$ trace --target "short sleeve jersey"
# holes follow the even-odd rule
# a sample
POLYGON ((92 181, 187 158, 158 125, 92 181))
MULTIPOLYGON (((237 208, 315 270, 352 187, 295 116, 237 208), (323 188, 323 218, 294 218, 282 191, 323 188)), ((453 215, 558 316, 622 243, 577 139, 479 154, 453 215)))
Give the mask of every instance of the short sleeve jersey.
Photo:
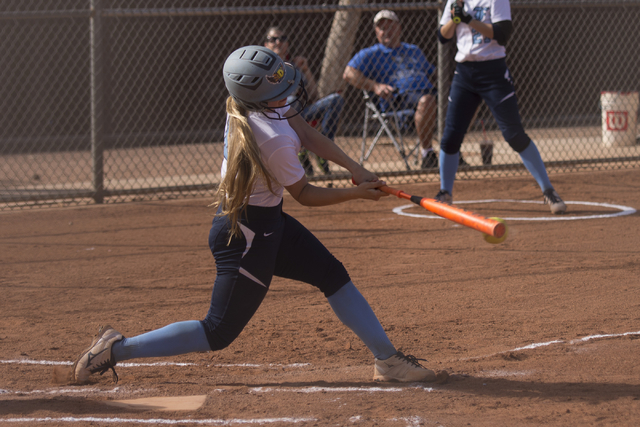
MULTIPOLYGON (((305 175, 297 155, 301 148, 301 142, 297 134, 289 124, 287 120, 274 120, 269 118, 261 112, 251 112, 248 118, 249 124, 253 132, 265 166, 276 180, 272 184, 273 194, 262 178, 258 179, 249 199, 249 205, 267 207, 277 206, 282 200, 284 188, 297 182, 305 175)), ((222 177, 226 175, 228 146, 228 117, 225 129, 225 155, 221 171, 222 177)), ((289 107, 274 110, 283 118, 289 107)), ((266 114, 275 117, 274 113, 266 111, 266 114)))
POLYGON ((429 63, 421 50, 415 45, 403 43, 397 48, 389 48, 379 43, 360 51, 349 61, 347 65, 361 72, 366 78, 395 87, 400 94, 410 91, 428 90, 433 87, 428 77, 435 71, 435 67, 429 63))
MULTIPOLYGON (((488 39, 468 25, 461 23, 456 27, 457 51, 455 58, 455 62, 478 62, 492 60, 506 57, 506 51, 504 46, 500 46, 495 39, 488 39)), ((511 20, 511 14, 509 0, 466 0, 464 3, 464 11, 477 20, 489 24, 497 22, 511 20)), ((451 5, 457 0, 448 0, 439 25, 444 25, 451 20, 451 5)))

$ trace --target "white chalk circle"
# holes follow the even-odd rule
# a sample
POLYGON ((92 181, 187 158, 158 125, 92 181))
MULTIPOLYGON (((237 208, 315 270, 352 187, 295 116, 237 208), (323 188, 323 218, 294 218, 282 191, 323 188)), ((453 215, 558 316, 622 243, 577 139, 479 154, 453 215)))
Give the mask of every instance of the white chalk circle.
MULTIPOLYGON (((578 201, 564 201, 568 205, 576 205, 595 206, 613 209, 619 211, 605 214, 578 216, 556 215, 544 217, 503 217, 504 220, 513 221, 563 221, 608 218, 629 215, 636 213, 636 209, 626 206, 592 202, 578 201)), ((461 201, 455 202, 455 205, 479 204, 498 203, 512 203, 535 204, 544 204, 544 201, 515 200, 511 199, 488 199, 486 200, 479 200, 461 201)), ((409 204, 394 208, 393 212, 399 215, 419 218, 440 219, 445 219, 433 214, 419 214, 403 212, 409 208, 418 206, 414 204, 409 204)))

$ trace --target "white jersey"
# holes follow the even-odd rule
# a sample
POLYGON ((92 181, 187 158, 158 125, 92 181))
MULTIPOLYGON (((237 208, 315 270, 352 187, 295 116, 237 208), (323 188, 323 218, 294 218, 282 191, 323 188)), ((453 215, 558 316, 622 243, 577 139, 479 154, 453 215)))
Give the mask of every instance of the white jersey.
MULTIPOLYGON (((455 58, 455 62, 462 62, 469 61, 476 62, 492 60, 506 57, 506 51, 504 46, 500 46, 495 39, 490 39, 486 38, 481 34, 464 23, 459 23, 456 28, 457 48, 457 52, 455 58)), ((489 24, 502 21, 511 20, 511 14, 509 0, 466 0, 464 3, 464 11, 477 20, 489 24)), ((451 20, 451 6, 455 0, 448 0, 439 25, 444 25, 451 20)))
MULTIPOLYGON (((267 207, 277 206, 282 200, 284 188, 299 181, 305 174, 297 155, 301 148, 301 142, 296 132, 292 129, 287 120, 272 120, 268 118, 261 112, 250 112, 248 118, 249 124, 253 132, 265 166, 276 180, 272 184, 273 194, 262 178, 258 178, 249 199, 249 205, 267 207)), ((226 174, 227 164, 226 157, 223 161, 221 172, 223 178, 226 174)), ((288 107, 275 110, 282 116, 288 111, 288 107)), ((228 144, 227 135, 227 129, 225 129, 225 145, 228 144)), ((273 113, 265 112, 271 115, 275 117, 273 113)))

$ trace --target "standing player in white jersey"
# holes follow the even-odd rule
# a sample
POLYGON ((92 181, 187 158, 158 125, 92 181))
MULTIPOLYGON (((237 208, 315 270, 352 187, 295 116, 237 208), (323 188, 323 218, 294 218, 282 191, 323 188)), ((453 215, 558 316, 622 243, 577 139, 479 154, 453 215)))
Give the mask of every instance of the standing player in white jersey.
POLYGON ((374 381, 445 381, 447 373, 437 374, 423 367, 415 357, 401 353, 395 349, 368 303, 353 284, 345 268, 308 229, 282 210, 284 189, 304 206, 322 206, 358 199, 377 200, 386 194, 377 188, 385 184, 349 157, 332 141, 309 126, 287 102, 287 96, 299 89, 301 74, 293 65, 286 63, 270 49, 262 46, 248 46, 234 51, 226 60, 223 70, 225 84, 230 94, 227 100, 227 122, 222 180, 217 192, 217 210, 209 236, 209 245, 215 259, 217 272, 209 310, 204 319, 178 322, 128 339, 108 325, 100 329, 98 336, 78 358, 73 367, 73 378, 79 383, 85 383, 91 374, 113 369, 116 363, 136 358, 172 356, 197 351, 216 351, 229 346, 239 335, 262 303, 274 275, 306 282, 323 292, 337 317, 361 339, 375 357, 374 381), (297 155, 302 145, 326 159, 332 161, 350 171, 357 186, 343 189, 315 187, 308 182, 297 155))
POLYGON ((449 102, 441 145, 440 160, 440 190, 435 199, 452 204, 453 186, 458 165, 459 151, 469 125, 479 104, 484 100, 496 120, 504 138, 520 156, 525 166, 535 179, 542 191, 545 203, 549 204, 552 213, 559 214, 566 212, 566 206, 551 184, 544 164, 535 144, 526 133, 522 125, 513 83, 505 61, 506 53, 505 46, 513 29, 509 0, 448 0, 438 29, 438 38, 441 43, 448 43, 455 35, 457 39, 456 68, 449 94, 449 102))

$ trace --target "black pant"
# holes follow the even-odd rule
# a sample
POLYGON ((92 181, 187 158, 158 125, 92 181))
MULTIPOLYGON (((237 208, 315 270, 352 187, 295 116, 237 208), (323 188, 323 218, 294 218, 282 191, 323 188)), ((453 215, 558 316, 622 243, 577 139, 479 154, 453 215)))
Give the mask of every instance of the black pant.
POLYGON ((530 137, 526 134, 521 122, 515 90, 510 73, 504 58, 481 62, 465 62, 457 64, 449 95, 449 102, 441 145, 441 149, 448 154, 458 153, 470 123, 480 103, 484 100, 496 120, 505 139, 514 150, 519 153, 525 150, 531 141, 530 137))
POLYGON ((265 296, 274 275, 308 283, 316 287, 328 298, 351 280, 344 267, 313 234, 292 217, 282 211, 282 203, 275 207, 264 207, 248 206, 241 220, 243 237, 234 237, 228 246, 229 218, 224 216, 214 218, 209 238, 209 245, 216 261, 217 273, 209 311, 203 322, 211 350, 218 350, 226 347, 238 336, 257 310, 265 296))

